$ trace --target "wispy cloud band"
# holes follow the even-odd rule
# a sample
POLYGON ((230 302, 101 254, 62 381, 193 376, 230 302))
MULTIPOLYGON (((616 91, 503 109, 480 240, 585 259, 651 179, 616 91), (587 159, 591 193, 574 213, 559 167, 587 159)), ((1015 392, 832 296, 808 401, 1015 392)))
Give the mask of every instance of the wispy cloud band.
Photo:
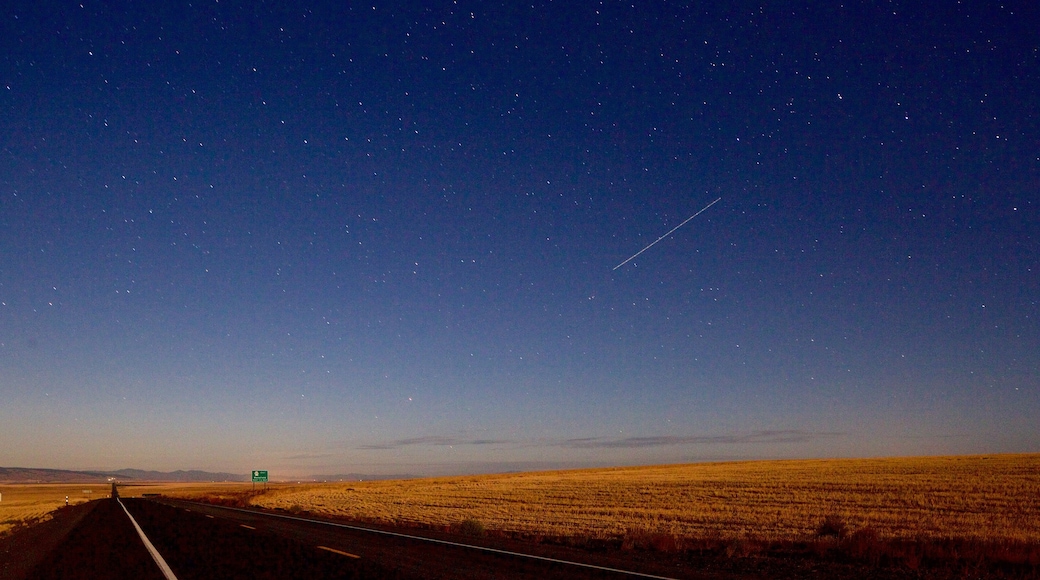
POLYGON ((358 449, 365 450, 383 450, 394 449, 413 446, 450 446, 511 444, 516 442, 508 440, 478 439, 444 436, 426 436, 422 437, 402 439, 384 443, 368 444, 359 446, 358 449))
POLYGON ((843 436, 842 432, 816 432, 800 430, 763 430, 746 433, 732 434, 681 436, 639 436, 619 438, 599 437, 577 438, 558 440, 518 440, 471 438, 450 436, 428 436, 402 439, 381 443, 366 444, 356 447, 361 450, 389 450, 420 446, 440 447, 447 446, 490 446, 557 447, 576 449, 629 449, 695 445, 781 444, 786 443, 800 443, 843 436))
POLYGON ((783 443, 797 443, 839 436, 843 433, 829 432, 822 433, 797 430, 769 430, 740 434, 685 436, 656 436, 613 438, 585 438, 564 440, 558 444, 564 447, 585 449, 596 448, 642 448, 685 445, 728 444, 783 443))

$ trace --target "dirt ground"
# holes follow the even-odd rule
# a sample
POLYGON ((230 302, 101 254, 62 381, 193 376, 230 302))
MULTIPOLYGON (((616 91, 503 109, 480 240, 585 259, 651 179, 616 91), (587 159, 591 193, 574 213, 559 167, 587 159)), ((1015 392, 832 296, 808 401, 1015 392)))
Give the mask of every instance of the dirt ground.
POLYGON ((97 506, 97 502, 88 502, 60 508, 52 513, 50 519, 30 526, 18 529, 14 532, 0 537, 0 580, 15 580, 26 578, 30 570, 56 549, 75 526, 97 506))

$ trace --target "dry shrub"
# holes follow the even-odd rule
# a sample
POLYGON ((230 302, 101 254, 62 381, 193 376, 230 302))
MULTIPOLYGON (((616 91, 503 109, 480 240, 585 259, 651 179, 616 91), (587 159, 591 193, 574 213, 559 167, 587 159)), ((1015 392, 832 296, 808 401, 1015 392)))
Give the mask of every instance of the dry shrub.
POLYGON ((873 566, 891 566, 917 572, 927 569, 944 570, 947 574, 958 577, 1007 577, 1040 578, 1040 543, 1004 540, 984 540, 957 538, 935 538, 922 534, 912 539, 896 538, 884 538, 870 525, 855 531, 836 543, 829 537, 810 544, 817 556, 826 556, 830 551, 873 566))
POLYGON ((589 536, 577 535, 565 535, 556 537, 556 543, 575 548, 586 549, 595 544, 593 538, 589 536))
MULTIPOLYGON (((254 501, 266 493, 262 490, 252 490, 248 489, 239 491, 225 491, 217 493, 193 494, 183 494, 178 497, 184 499, 228 507, 243 508, 247 508, 252 507, 254 501)), ((170 494, 173 498, 178 496, 170 494)))
POLYGON ((675 553, 682 550, 682 541, 673 534, 665 532, 658 532, 651 535, 650 544, 651 548, 655 551, 665 553, 675 553))
POLYGON ((848 529, 847 525, 841 517, 835 514, 832 514, 825 517, 816 530, 816 536, 823 538, 832 537, 842 539, 846 534, 848 529))
POLYGON ((726 542, 724 550, 725 555, 730 558, 747 558, 760 552, 762 547, 759 543, 753 540, 742 538, 738 538, 726 542))
POLYGON ((683 550, 683 540, 674 534, 660 530, 656 531, 640 527, 635 527, 628 530, 621 539, 621 549, 626 550, 650 550, 663 553, 675 553, 683 550))
POLYGON ((908 569, 915 571, 919 570, 922 562, 922 556, 918 550, 907 550, 902 556, 901 560, 908 569))
POLYGON ((453 532, 468 536, 479 537, 485 536, 487 532, 485 525, 479 520, 473 518, 469 518, 453 526, 452 525, 453 532))
POLYGON ((702 555, 709 554, 717 554, 723 552, 728 542, 722 538, 718 533, 692 538, 688 537, 682 538, 682 541, 685 551, 702 555))
POLYGON ((880 539, 876 530, 868 526, 857 530, 848 536, 843 543, 842 546, 849 555, 857 559, 863 560, 873 565, 877 565, 885 551, 885 545, 880 539))
POLYGON ((649 543, 650 531, 643 528, 630 528, 624 535, 621 540, 621 548, 626 551, 636 549, 645 548, 649 543))

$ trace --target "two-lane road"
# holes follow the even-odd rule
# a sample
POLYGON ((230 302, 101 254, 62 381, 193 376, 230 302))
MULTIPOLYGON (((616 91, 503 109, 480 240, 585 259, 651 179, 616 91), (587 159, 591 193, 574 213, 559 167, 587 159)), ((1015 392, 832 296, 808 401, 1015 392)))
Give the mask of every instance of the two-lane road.
POLYGON ((33 579, 114 579, 169 580, 250 578, 255 579, 320 578, 396 578, 393 572, 348 556, 268 533, 260 533, 236 523, 144 500, 123 499, 121 504, 115 500, 101 500, 55 550, 28 575, 33 579), (172 573, 172 577, 165 575, 133 524, 134 520, 172 573))
POLYGON ((555 558, 517 554, 498 549, 472 547, 444 540, 416 538, 400 534, 245 510, 237 510, 184 502, 123 499, 121 504, 114 500, 101 500, 65 540, 29 577, 42 579, 59 578, 207 579, 238 578, 262 579, 311 578, 438 578, 449 579, 508 578, 549 579, 667 577, 663 574, 627 573, 611 568, 610 563, 568 562, 555 558), (153 546, 156 556, 148 553, 143 538, 153 546), (162 563, 169 567, 166 576, 160 568, 162 563))
POLYGON ((138 535, 120 505, 114 499, 91 502, 91 510, 69 534, 28 577, 36 579, 57 580, 73 578, 138 578, 142 580, 164 580, 164 576, 146 550, 138 535))

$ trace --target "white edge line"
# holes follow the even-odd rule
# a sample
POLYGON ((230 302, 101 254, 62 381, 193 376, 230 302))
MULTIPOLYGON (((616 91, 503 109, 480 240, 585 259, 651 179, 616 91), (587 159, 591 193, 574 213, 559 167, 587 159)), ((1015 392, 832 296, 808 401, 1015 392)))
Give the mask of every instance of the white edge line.
POLYGON ((119 498, 115 498, 130 520, 143 542, 146 548, 156 563, 167 580, 177 580, 177 578, 161 555, 147 537, 136 521, 119 498))
POLYGON ((214 508, 241 512, 256 515, 281 518, 285 519, 330 526, 422 541, 439 544, 472 549, 487 552, 532 559, 599 570, 658 580, 678 580, 674 578, 607 567, 590 564, 504 550, 437 539, 351 525, 258 511, 206 504, 198 504, 214 508))

